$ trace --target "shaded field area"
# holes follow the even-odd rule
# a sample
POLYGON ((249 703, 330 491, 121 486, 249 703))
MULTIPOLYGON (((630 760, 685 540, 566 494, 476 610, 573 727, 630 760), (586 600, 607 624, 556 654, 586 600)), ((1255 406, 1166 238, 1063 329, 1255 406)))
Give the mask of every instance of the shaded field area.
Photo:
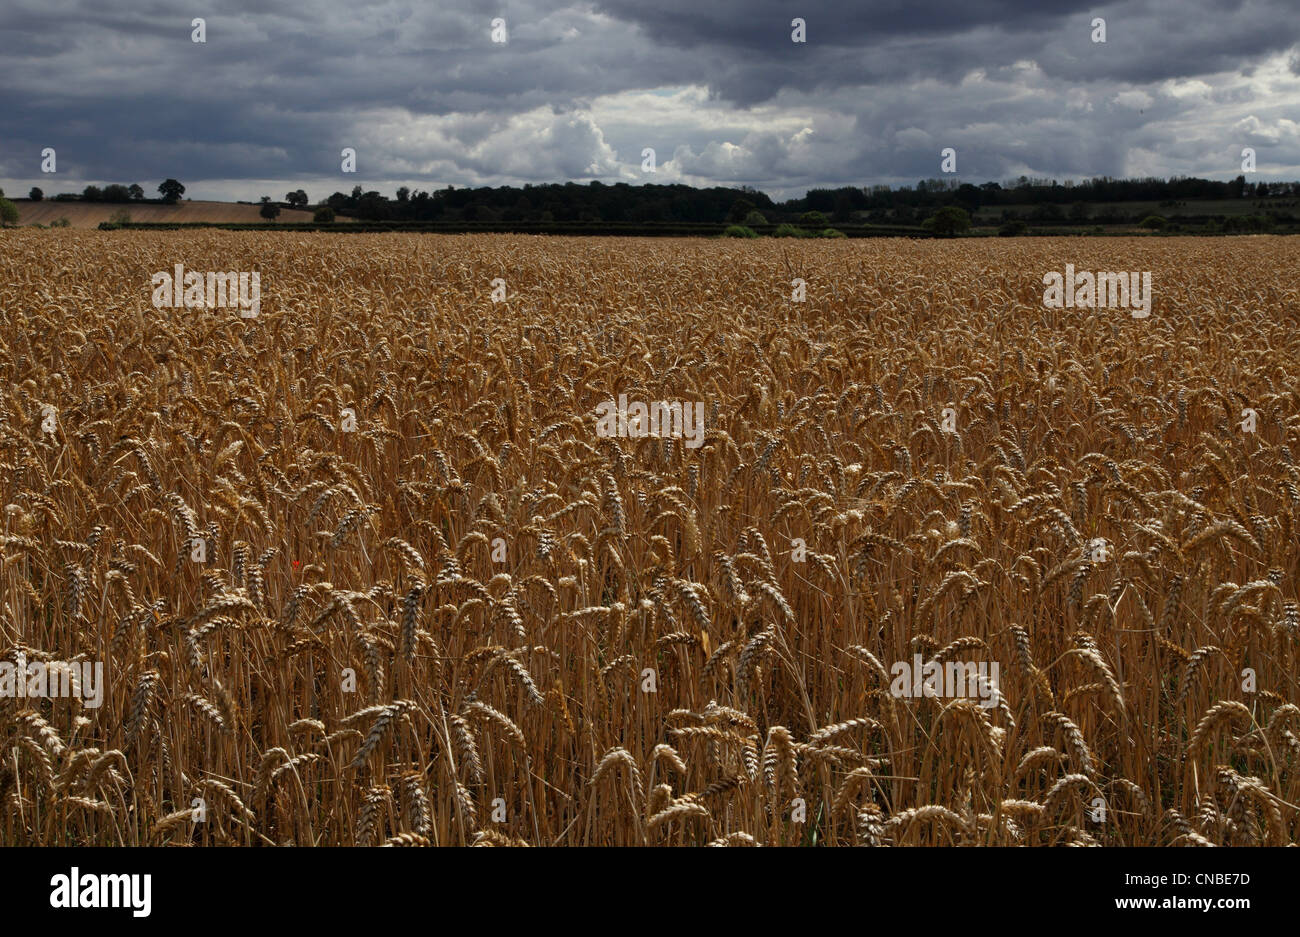
POLYGON ((0 844, 483 845, 1287 845, 1300 833, 1300 710, 1297 706, 1300 312, 1295 239, 724 240, 230 232, 14 231, 0 233, 0 662, 103 663, 100 701, 0 694, 0 844), (1122 309, 1044 308, 1043 275, 1069 265, 1087 271, 1150 271, 1154 303, 1143 320, 1122 309), (175 268, 258 273, 261 309, 154 307, 150 277, 175 268), (602 435, 601 406, 619 398, 700 405, 702 435, 602 435), (947 677, 978 668, 994 681, 960 690, 947 677), (917 671, 945 675, 927 696, 917 671))

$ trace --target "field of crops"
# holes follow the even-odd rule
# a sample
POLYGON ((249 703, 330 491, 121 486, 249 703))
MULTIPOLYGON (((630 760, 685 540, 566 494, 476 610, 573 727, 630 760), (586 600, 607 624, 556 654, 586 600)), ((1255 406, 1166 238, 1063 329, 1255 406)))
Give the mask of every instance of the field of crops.
POLYGON ((809 242, 6 230, 0 240, 0 657, 57 671, 102 661, 102 699, 0 697, 0 844, 601 845, 1285 845, 1300 837, 1300 692, 1297 688, 1300 455, 1300 244, 1285 238, 809 242), (1123 310, 1045 309, 1043 275, 1069 264, 1081 270, 1152 272, 1154 307, 1144 320, 1123 310), (262 303, 256 319, 229 308, 154 308, 150 277, 180 264, 190 271, 258 271, 262 303), (701 403, 703 439, 600 436, 596 408, 617 397, 701 403), (895 666, 914 662, 999 664, 998 689, 987 699, 894 693, 895 666))

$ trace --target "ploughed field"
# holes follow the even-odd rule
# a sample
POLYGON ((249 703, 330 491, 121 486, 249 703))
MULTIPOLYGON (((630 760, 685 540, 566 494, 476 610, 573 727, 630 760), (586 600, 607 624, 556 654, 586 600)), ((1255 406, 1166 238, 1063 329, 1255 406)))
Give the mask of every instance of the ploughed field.
POLYGON ((267 233, 17 231, 0 233, 0 842, 7 844, 730 845, 1289 844, 1300 833, 1300 711, 1297 707, 1300 306, 1294 238, 791 242, 267 233), (1076 271, 1150 272, 1151 312, 1044 305, 1044 275, 1076 271), (261 307, 154 304, 154 274, 183 271, 257 273, 261 307))

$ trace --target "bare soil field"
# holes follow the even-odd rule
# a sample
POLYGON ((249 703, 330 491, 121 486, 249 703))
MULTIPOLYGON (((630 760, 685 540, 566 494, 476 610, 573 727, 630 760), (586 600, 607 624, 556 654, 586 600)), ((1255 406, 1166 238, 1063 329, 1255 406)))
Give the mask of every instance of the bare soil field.
POLYGON ((725 845, 1287 845, 1300 834, 1300 690, 1297 686, 1300 474, 1298 241, 1286 238, 779 242, 245 232, 61 232, 11 228, 0 235, 0 661, 43 673, 47 692, 19 695, 0 667, 0 844, 725 845), (1151 272, 1153 304, 1146 319, 1120 309, 1045 308, 1044 273, 1076 270, 1151 272), (155 273, 245 270, 260 275, 261 309, 155 307, 155 273), (684 419, 647 430, 638 403, 680 402, 684 419), (600 422, 623 397, 630 420, 600 422))

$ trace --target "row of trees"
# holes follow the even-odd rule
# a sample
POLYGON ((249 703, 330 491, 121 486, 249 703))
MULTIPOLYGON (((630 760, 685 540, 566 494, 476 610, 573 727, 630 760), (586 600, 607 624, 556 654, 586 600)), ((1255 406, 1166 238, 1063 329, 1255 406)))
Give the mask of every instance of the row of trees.
POLYGON ((680 184, 632 186, 626 183, 607 185, 596 181, 584 186, 573 182, 558 184, 469 188, 457 189, 452 186, 430 192, 398 188, 394 200, 356 185, 350 195, 335 191, 323 204, 337 212, 366 220, 391 221, 583 222, 717 222, 725 219, 738 197, 745 197, 755 209, 775 209, 773 201, 761 192, 720 187, 696 188, 680 184))
POLYGON ((819 210, 836 216, 851 212, 896 211, 905 206, 914 209, 928 209, 951 204, 972 212, 981 207, 1024 205, 1069 205, 1139 201, 1165 201, 1300 196, 1300 182, 1266 182, 1248 183, 1242 174, 1228 183, 1189 177, 1122 179, 1099 177, 1076 183, 1022 176, 1013 183, 986 182, 982 184, 960 183, 951 178, 920 180, 915 187, 878 185, 865 188, 812 189, 803 198, 780 206, 788 209, 819 210))
MULTIPOLYGON (((80 195, 65 194, 54 196, 55 200, 64 201, 78 200, 88 202, 119 203, 142 202, 146 196, 142 186, 134 183, 130 185, 110 184, 102 188, 92 185, 86 186, 80 195)), ((173 204, 185 193, 185 187, 175 179, 167 179, 157 187, 164 203, 173 204)), ((29 191, 29 198, 33 201, 42 201, 45 196, 42 188, 34 187, 29 191)))
MULTIPOLYGON (((1229 183, 1190 178, 1120 180, 1103 177, 1064 186, 1054 180, 1022 178, 1006 186, 992 181, 978 186, 949 179, 920 180, 916 186, 815 188, 800 198, 777 202, 755 188, 695 188, 684 185, 608 185, 600 182, 468 188, 413 192, 403 185, 392 198, 355 186, 349 194, 335 192, 323 203, 337 213, 374 221, 703 222, 754 223, 755 212, 771 223, 795 223, 808 212, 821 212, 832 224, 852 222, 918 224, 944 206, 954 206, 972 215, 981 208, 1033 205, 1030 220, 1105 222, 1114 210, 1094 208, 1097 203, 1152 201, 1171 203, 1187 200, 1300 196, 1300 183, 1247 183, 1241 175, 1229 183)), ((306 195, 301 190, 286 197, 291 207, 306 207, 306 195)))
MULTIPOLYGON (((944 207, 953 207, 973 216, 978 209, 1001 208, 1003 221, 1120 223, 1131 220, 1111 203, 1146 201, 1171 206, 1191 200, 1300 196, 1300 182, 1247 183, 1243 175, 1227 183, 1186 177, 1130 179, 1099 177, 1075 185, 1022 176, 1013 183, 986 182, 978 186, 946 178, 920 180, 916 186, 813 188, 802 197, 778 203, 754 188, 694 187, 683 185, 577 183, 467 188, 447 187, 431 191, 398 188, 393 199, 355 185, 350 194, 335 192, 316 207, 316 221, 332 221, 336 213, 368 221, 698 223, 827 225, 860 222, 918 225, 944 207), (807 222, 809 213, 817 213, 818 221, 807 222)), ((92 202, 140 202, 145 196, 140 185, 86 186, 79 199, 92 202)), ((287 193, 282 203, 261 199, 261 217, 275 219, 282 204, 294 209, 307 209, 311 203, 308 194, 302 188, 287 193)), ((157 186, 164 202, 172 205, 183 195, 186 187, 173 178, 157 186)), ((45 194, 33 187, 30 197, 39 201, 45 194)), ((56 199, 78 199, 76 195, 58 195, 56 199)), ((1279 209, 1292 203, 1276 202, 1279 209)))

